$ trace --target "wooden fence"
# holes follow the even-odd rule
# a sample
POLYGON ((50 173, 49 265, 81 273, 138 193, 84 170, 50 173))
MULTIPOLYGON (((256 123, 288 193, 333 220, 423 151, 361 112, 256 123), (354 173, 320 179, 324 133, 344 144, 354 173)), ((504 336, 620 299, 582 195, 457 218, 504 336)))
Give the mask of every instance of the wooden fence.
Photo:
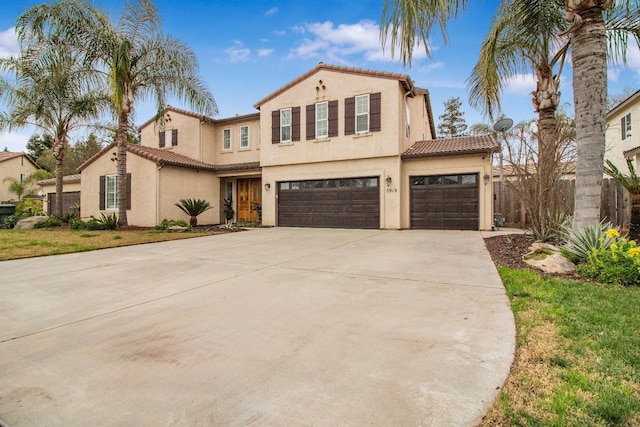
MULTIPOLYGON (((616 226, 626 227, 630 224, 631 207, 630 194, 613 179, 603 179, 602 188, 601 219, 612 222, 616 226)), ((510 227, 525 228, 530 226, 529 218, 514 191, 509 188, 506 184, 494 181, 494 212, 505 218, 505 226, 510 227)), ((558 190, 554 193, 553 204, 557 210, 574 213, 575 180, 563 180, 558 183, 558 190)))

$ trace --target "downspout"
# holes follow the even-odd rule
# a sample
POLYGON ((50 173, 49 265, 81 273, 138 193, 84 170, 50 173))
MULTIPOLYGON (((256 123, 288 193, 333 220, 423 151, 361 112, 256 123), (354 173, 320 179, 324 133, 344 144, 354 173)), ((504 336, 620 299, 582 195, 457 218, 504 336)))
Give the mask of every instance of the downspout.
POLYGON ((160 218, 160 171, 163 167, 163 164, 160 163, 157 168, 156 173, 156 225, 160 224, 161 219, 160 218))

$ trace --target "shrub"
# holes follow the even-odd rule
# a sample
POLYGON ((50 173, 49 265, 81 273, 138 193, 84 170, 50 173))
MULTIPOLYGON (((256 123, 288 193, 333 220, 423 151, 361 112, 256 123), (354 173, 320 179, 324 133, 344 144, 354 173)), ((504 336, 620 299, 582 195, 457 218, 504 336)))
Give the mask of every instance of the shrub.
POLYGON ((35 229, 41 228, 58 227, 62 225, 63 223, 60 219, 55 216, 50 216, 45 220, 43 220, 38 222, 33 225, 33 228, 37 228, 35 229))
POLYGON ((598 248, 594 248, 589 252, 585 263, 578 265, 577 270, 579 273, 587 277, 593 278, 601 282, 625 285, 636 285, 640 284, 640 248, 636 246, 635 241, 621 237, 616 229, 611 229, 606 232, 606 237, 613 240, 606 249, 603 244, 598 248))
POLYGON ((115 214, 106 215, 102 212, 100 218, 96 218, 92 216, 86 223, 86 230, 116 230, 119 226, 119 220, 115 214))
POLYGON ((105 230, 106 228, 107 227, 96 218, 92 216, 91 216, 89 220, 88 219, 85 225, 87 230, 105 230))
POLYGON ((87 224, 82 220, 78 218, 74 218, 69 220, 68 224, 69 224, 70 229, 74 230, 78 230, 87 229, 87 224))
POLYGON ((191 227, 195 227, 197 224, 197 216, 206 211, 212 208, 209 202, 205 200, 199 199, 180 199, 179 202, 174 204, 185 213, 190 216, 190 223, 191 227))
POLYGON ((22 201, 16 205, 15 215, 21 219, 33 216, 45 215, 42 206, 42 201, 29 199, 27 199, 22 201))
POLYGON ((0 228, 7 229, 13 229, 17 223, 21 218, 18 216, 14 214, 14 215, 7 216, 4 218, 4 222, 0 226, 0 228))
POLYGON ((189 226, 185 221, 181 220, 173 220, 163 219, 162 222, 154 227, 154 230, 163 231, 167 230, 170 227, 176 226, 185 227, 189 229, 191 228, 189 226))
POLYGON ((612 225, 609 221, 608 223, 601 223, 595 226, 590 226, 576 230, 570 230, 567 225, 564 228, 566 241, 562 248, 567 251, 580 261, 586 260, 590 252, 594 249, 607 249, 614 240, 606 232, 613 229, 612 225))

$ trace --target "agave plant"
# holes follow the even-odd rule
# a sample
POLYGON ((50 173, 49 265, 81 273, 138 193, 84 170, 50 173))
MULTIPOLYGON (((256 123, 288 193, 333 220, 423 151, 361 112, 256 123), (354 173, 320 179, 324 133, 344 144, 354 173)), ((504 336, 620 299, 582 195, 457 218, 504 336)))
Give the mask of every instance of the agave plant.
POLYGON ((181 199, 175 205, 179 208, 185 213, 190 216, 190 226, 194 228, 197 224, 197 216, 206 211, 212 208, 209 202, 201 199, 181 199))
POLYGON ((608 249, 611 244, 615 241, 606 231, 613 229, 618 230, 618 228, 613 226, 610 222, 601 222, 600 224, 571 230, 566 224, 563 228, 564 235, 566 236, 566 242, 563 247, 567 251, 580 261, 587 259, 589 253, 594 249, 608 249))

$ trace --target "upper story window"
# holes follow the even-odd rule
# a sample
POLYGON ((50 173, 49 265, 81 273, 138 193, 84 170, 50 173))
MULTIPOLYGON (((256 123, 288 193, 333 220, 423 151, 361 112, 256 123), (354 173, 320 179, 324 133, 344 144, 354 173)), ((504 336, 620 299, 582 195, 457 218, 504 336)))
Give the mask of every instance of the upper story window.
POLYGON ((223 150, 231 150, 231 129, 224 129, 223 132, 223 150))
POLYGON ((159 147, 162 148, 166 147, 175 146, 178 144, 178 129, 173 129, 171 130, 163 131, 159 133, 159 147))
POLYGON ((240 129, 240 148, 248 148, 249 146, 249 127, 247 126, 242 126, 240 129))
POLYGON ((315 104, 315 136, 317 139, 326 138, 328 137, 328 102, 323 102, 315 104))
POLYGON ((26 180, 27 175, 24 173, 20 173, 19 178, 19 182, 22 183, 26 180))
POLYGON ((300 141, 300 107, 291 107, 272 111, 272 123, 271 125, 272 135, 271 139, 273 144, 276 144, 282 142, 286 143, 291 142, 300 141))
POLYGON ((345 99, 345 135, 362 134, 373 132, 381 131, 381 92, 365 94, 345 99))
POLYGON ((292 138, 291 137, 291 108, 289 108, 280 110, 280 142, 291 142, 292 138))
POLYGON ((369 132, 369 94, 364 95, 360 95, 355 97, 356 112, 356 133, 365 133, 369 132))
POLYGON ((632 133, 631 114, 632 113, 628 113, 628 114, 622 117, 621 120, 621 139, 624 140, 627 138, 631 137, 632 133))

